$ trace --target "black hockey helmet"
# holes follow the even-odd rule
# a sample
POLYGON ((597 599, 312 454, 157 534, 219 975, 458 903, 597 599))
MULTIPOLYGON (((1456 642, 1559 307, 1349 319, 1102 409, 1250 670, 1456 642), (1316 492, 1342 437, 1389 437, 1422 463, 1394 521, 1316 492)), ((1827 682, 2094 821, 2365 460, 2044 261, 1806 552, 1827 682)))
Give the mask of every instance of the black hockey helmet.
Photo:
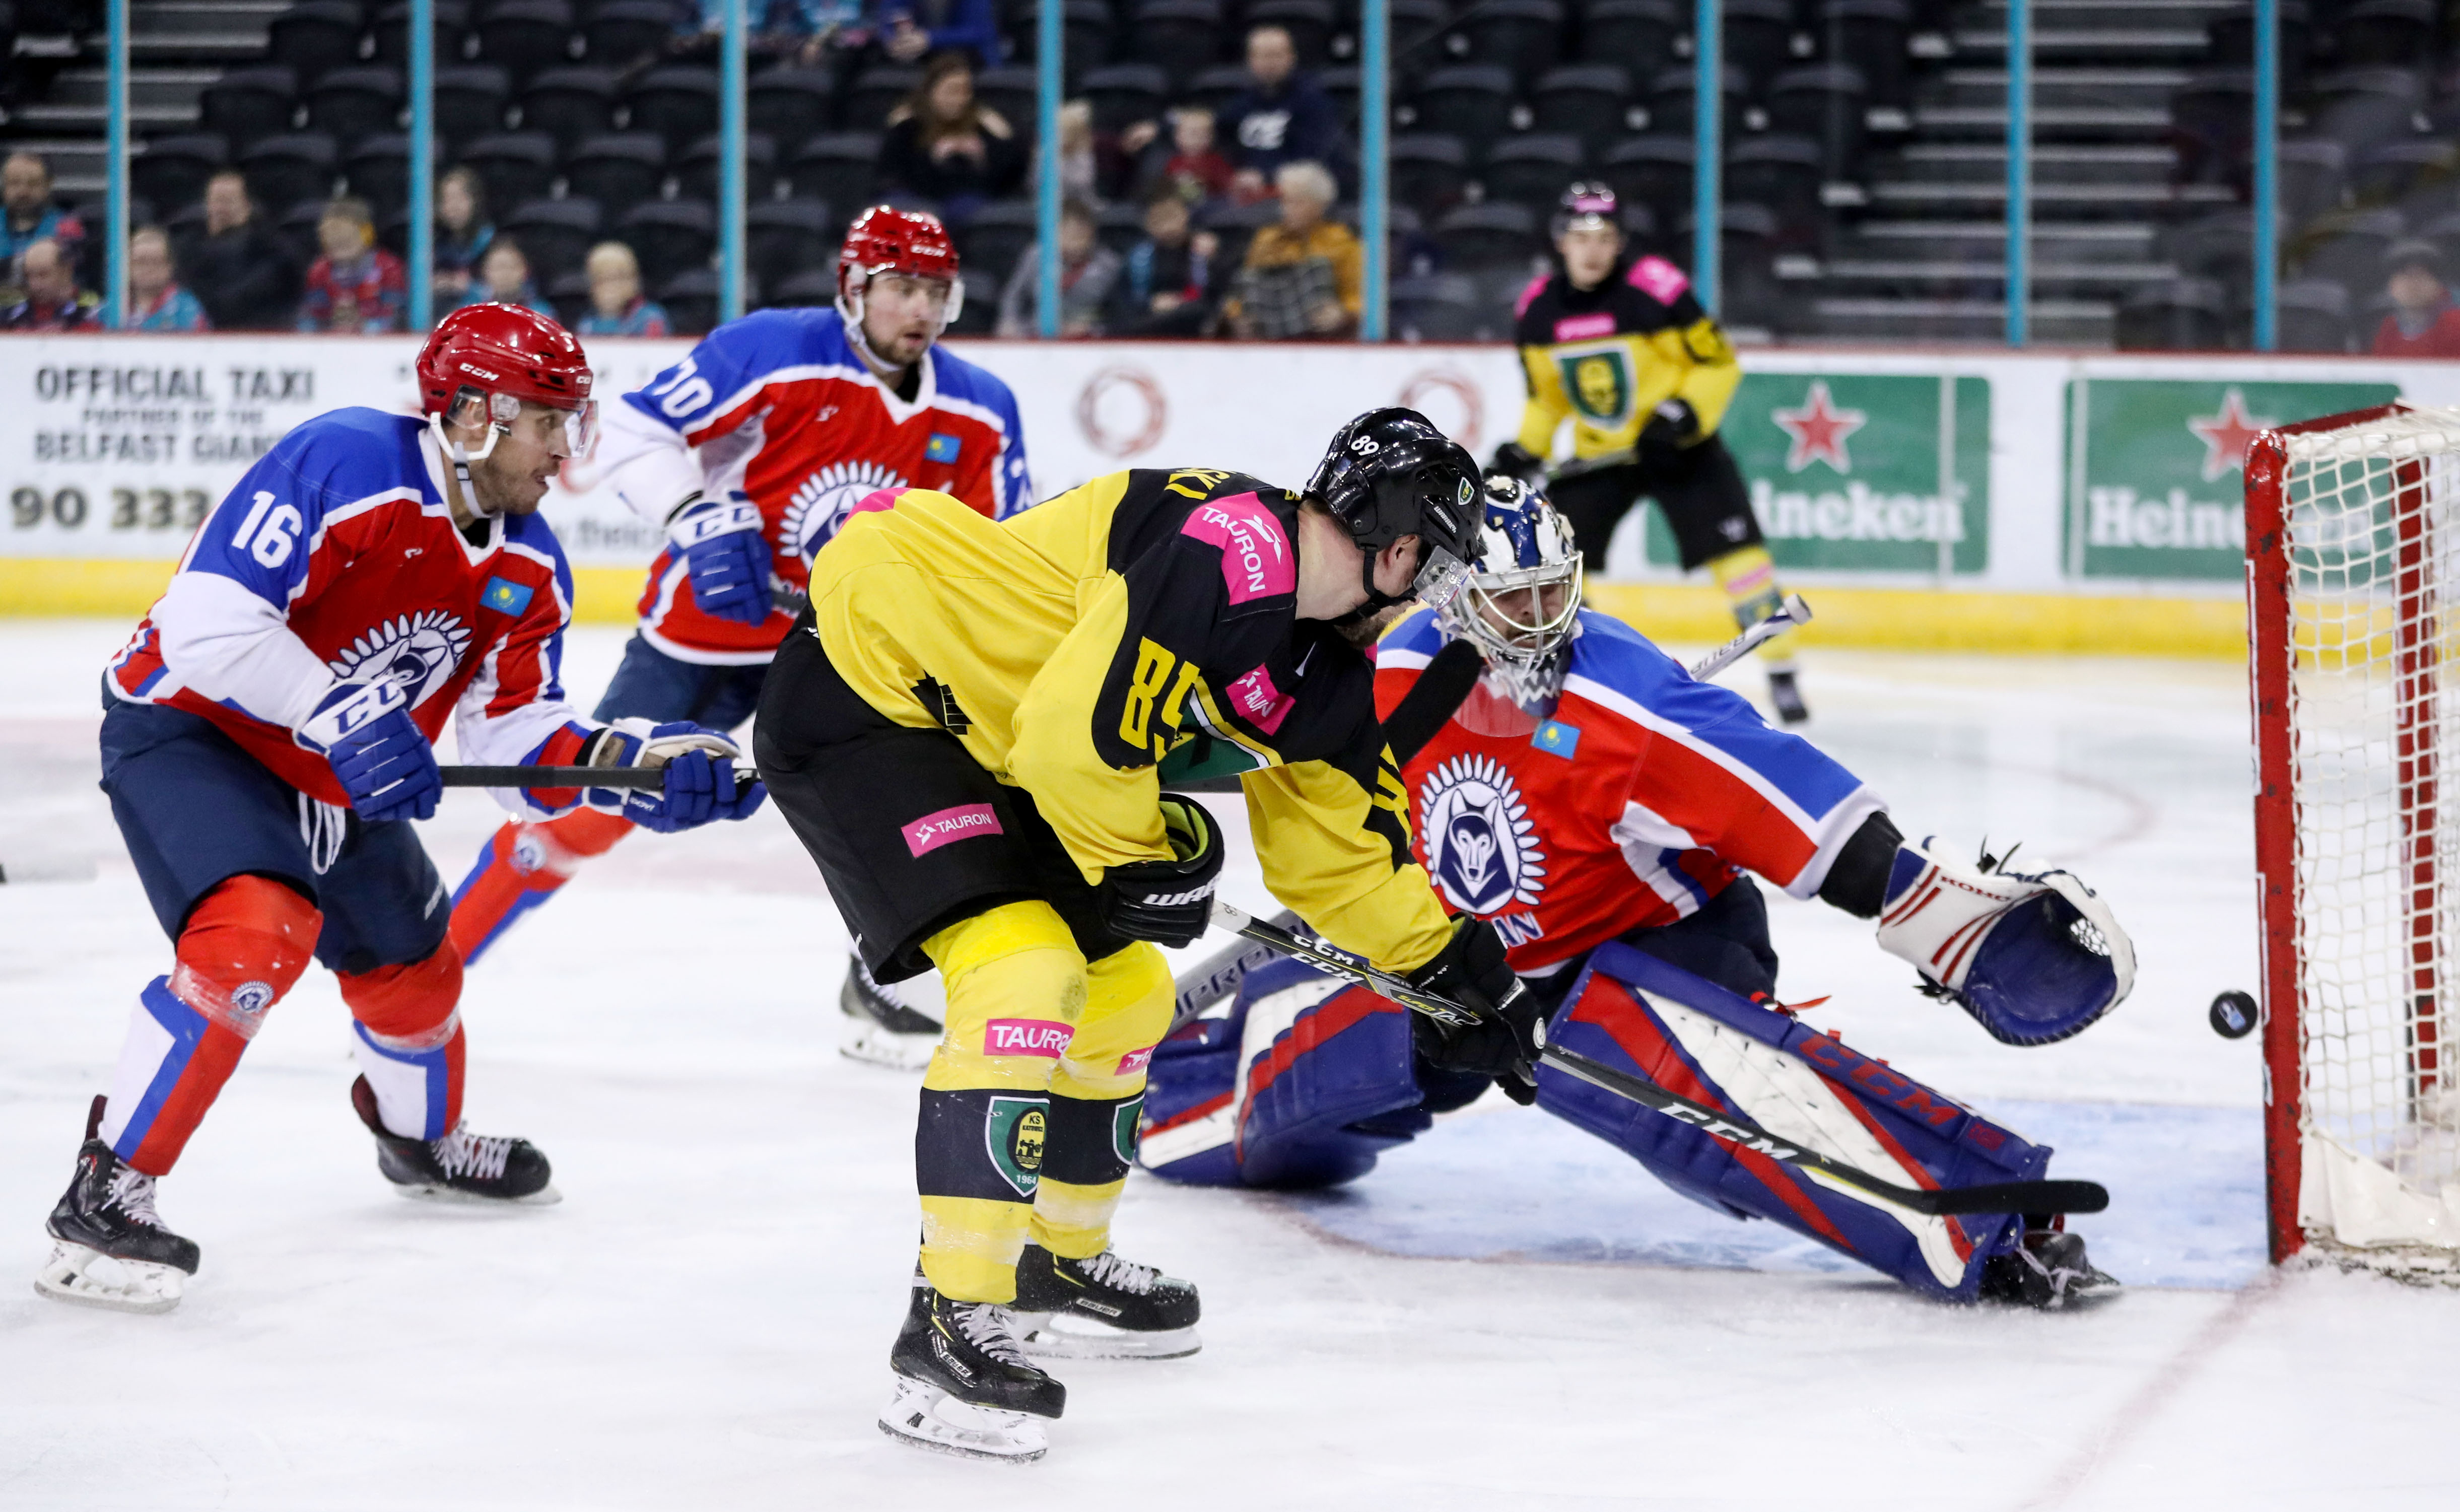
POLYGON ((1579 181, 1570 185, 1560 197, 1550 224, 1550 240, 1559 241, 1569 230, 1575 228, 1601 228, 1622 233, 1618 197, 1612 187, 1601 181, 1579 181))
POLYGON ((1369 411, 1348 421, 1335 436, 1305 491, 1342 522, 1367 558, 1361 569, 1372 609, 1397 602, 1375 589, 1374 558, 1400 537, 1415 535, 1422 545, 1410 596, 1440 608, 1459 590, 1477 556, 1482 509, 1479 470, 1471 454, 1413 409, 1395 407, 1369 411))

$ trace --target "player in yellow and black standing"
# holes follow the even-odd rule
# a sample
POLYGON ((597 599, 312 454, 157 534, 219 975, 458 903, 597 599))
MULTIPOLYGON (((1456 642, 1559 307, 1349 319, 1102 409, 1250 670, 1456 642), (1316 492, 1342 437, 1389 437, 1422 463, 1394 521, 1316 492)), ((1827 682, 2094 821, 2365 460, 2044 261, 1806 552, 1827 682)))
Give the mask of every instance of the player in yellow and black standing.
MULTIPOLYGON (((1676 541, 1684 570, 1707 565, 1744 628, 1776 611, 1784 600, 1741 473, 1716 432, 1742 376, 1734 353, 1715 321, 1701 306, 1683 271, 1662 258, 1628 255, 1613 191, 1601 183, 1576 183, 1563 195, 1553 222, 1557 266, 1533 281, 1517 301, 1516 331, 1529 394, 1518 437, 1496 450, 1495 467, 1538 482, 1562 420, 1573 423, 1573 457, 1549 485, 1550 500, 1571 525, 1590 574, 1601 577, 1608 544, 1619 522, 1643 496, 1655 498, 1676 541)), ((1772 641, 1764 648, 1771 703, 1788 725, 1809 717, 1789 650, 1772 641)))
POLYGON ((880 1421, 888 1434, 925 1446, 1006 1460, 1039 1457, 1066 1394, 1028 1353, 1161 1357, 1194 1352, 1197 1288, 1111 1252, 1109 1226, 1134 1155, 1148 1058, 1173 1017, 1174 985, 1158 945, 1188 945, 1205 930, 1224 848, 1204 808, 1160 790, 1156 763, 1199 734, 1242 748, 1258 764, 1241 778, 1266 887, 1332 943, 1511 1024, 1523 1040, 1535 1016, 1489 924, 1448 919, 1410 851, 1406 798, 1375 720, 1370 666, 1343 631, 1401 600, 1448 601, 1473 561, 1483 501, 1474 459, 1414 412, 1388 408, 1344 426, 1303 496, 1228 471, 1139 470, 1110 475, 998 522, 932 490, 872 495, 814 561, 810 606, 777 653, 760 701, 754 751, 779 806, 820 867, 864 962, 885 983, 938 967, 947 987, 946 1027, 925 1076, 916 1140, 922 1243, 909 1312, 890 1355, 895 1392, 880 1421))

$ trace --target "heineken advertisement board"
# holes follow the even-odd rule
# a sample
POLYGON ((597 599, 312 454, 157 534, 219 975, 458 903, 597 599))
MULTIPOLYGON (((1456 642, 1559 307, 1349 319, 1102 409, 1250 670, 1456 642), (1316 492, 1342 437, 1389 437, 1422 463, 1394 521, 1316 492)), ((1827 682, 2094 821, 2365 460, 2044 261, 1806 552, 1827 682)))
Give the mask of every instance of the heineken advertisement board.
POLYGON ((2244 547, 2242 470, 2248 446, 2266 428, 2383 404, 2399 397, 2399 386, 2386 383, 2177 381, 2169 379, 2075 378, 2067 385, 2068 470, 2065 522, 2068 574, 2074 578, 2236 579, 2241 576, 2244 547))
MULTIPOLYGON (((1979 574, 1988 566, 1990 384, 1985 378, 1833 373, 1815 375, 1747 373, 1719 429, 1748 484, 1752 508, 1780 567, 1893 572, 1979 574)), ((1644 544, 1650 564, 1672 565, 1679 560, 1673 537, 1657 509, 1649 509, 1644 544)))

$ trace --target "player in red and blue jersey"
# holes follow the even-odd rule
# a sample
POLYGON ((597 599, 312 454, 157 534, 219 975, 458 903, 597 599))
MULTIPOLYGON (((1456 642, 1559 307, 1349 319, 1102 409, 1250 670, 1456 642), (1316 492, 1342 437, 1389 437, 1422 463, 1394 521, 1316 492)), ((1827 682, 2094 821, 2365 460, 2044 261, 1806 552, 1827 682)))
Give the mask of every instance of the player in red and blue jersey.
POLYGON ((433 816, 443 781, 431 745, 453 714, 463 757, 484 765, 664 766, 659 789, 502 789, 499 802, 533 818, 598 808, 665 830, 751 814, 766 790, 732 768, 739 752, 720 734, 689 724, 586 720, 565 704, 559 670, 573 582, 559 543, 536 512, 557 467, 587 444, 591 373, 579 343, 548 317, 489 304, 449 314, 416 359, 424 417, 349 408, 307 421, 267 451, 199 528, 168 587, 106 672, 101 784, 177 962, 141 990, 109 1094, 95 1100, 75 1177, 48 1224, 56 1246, 36 1286, 59 1299, 150 1312, 176 1305, 199 1247, 169 1230, 154 1207, 154 1182, 170 1170, 266 1015, 314 958, 335 972, 354 1023, 354 1108, 376 1139, 381 1172, 406 1193, 503 1202, 553 1201, 548 1161, 525 1140, 472 1135, 460 1121, 465 1043, 457 1012, 462 961, 447 936, 443 884, 408 822, 433 816))
MULTIPOLYGON (((679 363, 611 408, 596 458, 614 492, 668 536, 640 599, 638 630, 596 712, 599 718, 687 719, 728 730, 751 717, 774 654, 805 602, 811 557, 836 534, 852 506, 874 492, 920 488, 950 494, 991 519, 1006 519, 1032 501, 1016 400, 1002 380, 935 344, 963 303, 957 253, 934 216, 882 206, 866 211, 852 226, 839 255, 835 309, 765 309, 719 328, 679 363)), ((543 822, 512 821, 497 834, 456 893, 452 934, 473 963, 513 924, 630 830, 620 817, 584 813, 543 822)), ((885 1012, 885 998, 861 1006, 885 1012)))

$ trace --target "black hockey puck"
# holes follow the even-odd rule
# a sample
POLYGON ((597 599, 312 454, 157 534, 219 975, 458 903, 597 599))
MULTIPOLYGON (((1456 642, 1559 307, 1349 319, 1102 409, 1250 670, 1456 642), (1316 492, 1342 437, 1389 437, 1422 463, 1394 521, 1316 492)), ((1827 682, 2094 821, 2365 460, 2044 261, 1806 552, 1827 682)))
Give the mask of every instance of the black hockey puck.
POLYGON ((2259 1020, 2259 1009, 2253 995, 2241 990, 2232 990, 2221 992, 2213 1000, 2209 1012, 2209 1020, 2216 1033, 2228 1039, 2242 1038, 2255 1029, 2259 1020))

